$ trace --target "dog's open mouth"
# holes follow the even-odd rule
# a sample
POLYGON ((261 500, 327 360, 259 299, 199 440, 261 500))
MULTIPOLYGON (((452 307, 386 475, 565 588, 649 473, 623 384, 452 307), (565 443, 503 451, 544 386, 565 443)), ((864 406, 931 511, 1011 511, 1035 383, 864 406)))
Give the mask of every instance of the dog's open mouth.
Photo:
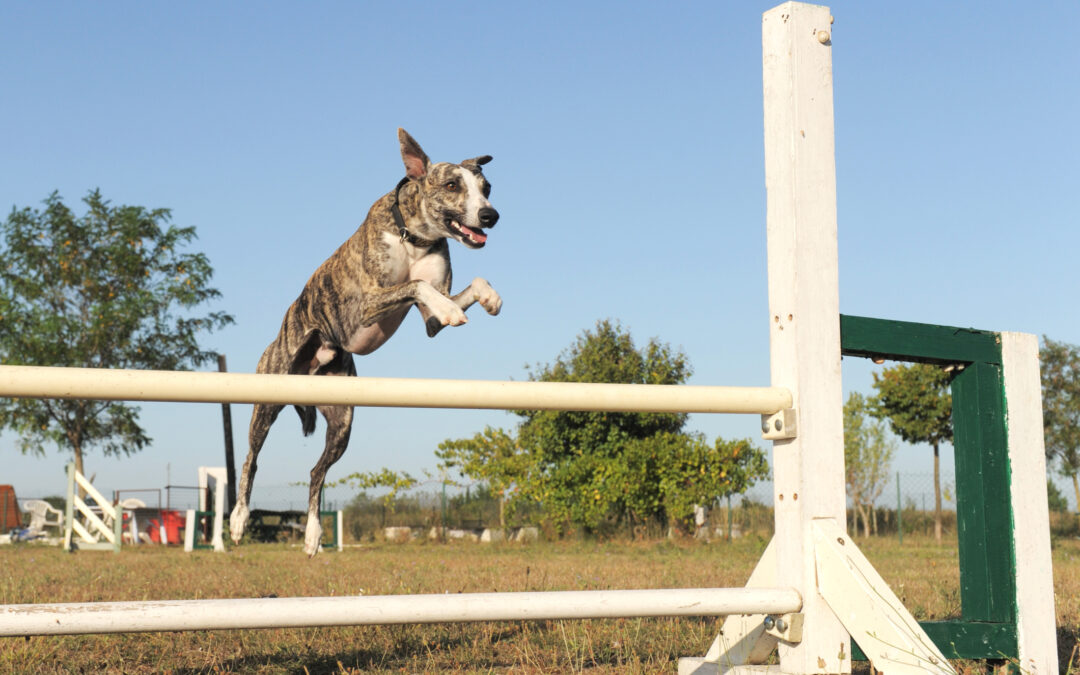
POLYGON ((447 223, 449 227, 460 235, 460 240, 466 245, 473 248, 480 248, 486 243, 487 235, 480 230, 463 225, 452 219, 447 219, 447 223))

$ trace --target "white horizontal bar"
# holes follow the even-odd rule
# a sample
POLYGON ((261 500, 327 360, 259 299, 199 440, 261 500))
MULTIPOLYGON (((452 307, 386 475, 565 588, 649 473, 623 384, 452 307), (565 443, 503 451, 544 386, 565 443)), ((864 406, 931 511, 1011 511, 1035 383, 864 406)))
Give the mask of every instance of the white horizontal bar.
POLYGON ((715 589, 685 589, 539 592, 291 598, 229 599, 0 605, 0 636, 13 636, 341 626, 389 624, 561 619, 581 619, 668 616, 721 616, 733 614, 778 614, 798 611, 803 603, 795 589, 771 588, 723 588, 715 589))
POLYGON ((202 372, 95 369, 23 366, 0 366, 0 397, 234 403, 249 403, 438 408, 529 409, 630 412, 771 413, 791 406, 791 393, 783 387, 747 387, 570 383, 426 379, 365 378, 202 372))

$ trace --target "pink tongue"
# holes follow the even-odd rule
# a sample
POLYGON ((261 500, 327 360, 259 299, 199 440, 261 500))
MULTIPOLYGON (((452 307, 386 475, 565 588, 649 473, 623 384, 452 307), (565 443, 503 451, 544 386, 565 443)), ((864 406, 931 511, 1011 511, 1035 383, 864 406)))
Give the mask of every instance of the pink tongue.
POLYGON ((468 231, 471 240, 478 243, 482 243, 486 242, 487 236, 483 232, 469 228, 468 231))

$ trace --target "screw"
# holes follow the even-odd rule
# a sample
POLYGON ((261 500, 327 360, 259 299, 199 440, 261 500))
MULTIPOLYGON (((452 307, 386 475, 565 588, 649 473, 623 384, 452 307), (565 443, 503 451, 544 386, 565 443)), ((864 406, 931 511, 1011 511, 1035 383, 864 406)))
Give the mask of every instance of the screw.
POLYGON ((783 428, 783 424, 782 420, 778 418, 774 422, 774 427, 777 432, 781 432, 783 428))
POLYGON ((787 631, 787 623, 781 618, 777 618, 775 625, 777 630, 782 633, 787 631))
POLYGON ((819 30, 816 35, 818 41, 822 44, 829 44, 831 37, 829 32, 825 30, 819 30))
POLYGON ((764 620, 763 619, 763 624, 766 630, 771 630, 775 627, 776 623, 776 619, 772 616, 766 616, 764 620))
POLYGON ((761 427, 763 433, 768 433, 770 428, 769 422, 768 419, 764 419, 763 418, 761 427))

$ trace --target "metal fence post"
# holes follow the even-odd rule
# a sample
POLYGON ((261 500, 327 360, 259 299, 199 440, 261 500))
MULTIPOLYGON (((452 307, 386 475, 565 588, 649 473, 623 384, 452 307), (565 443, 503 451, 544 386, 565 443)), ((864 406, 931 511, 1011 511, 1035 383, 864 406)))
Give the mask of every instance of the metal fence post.
POLYGON ((897 523, 899 543, 901 546, 903 543, 903 530, 902 517, 901 484, 900 473, 898 470, 896 474, 897 496, 897 523))

